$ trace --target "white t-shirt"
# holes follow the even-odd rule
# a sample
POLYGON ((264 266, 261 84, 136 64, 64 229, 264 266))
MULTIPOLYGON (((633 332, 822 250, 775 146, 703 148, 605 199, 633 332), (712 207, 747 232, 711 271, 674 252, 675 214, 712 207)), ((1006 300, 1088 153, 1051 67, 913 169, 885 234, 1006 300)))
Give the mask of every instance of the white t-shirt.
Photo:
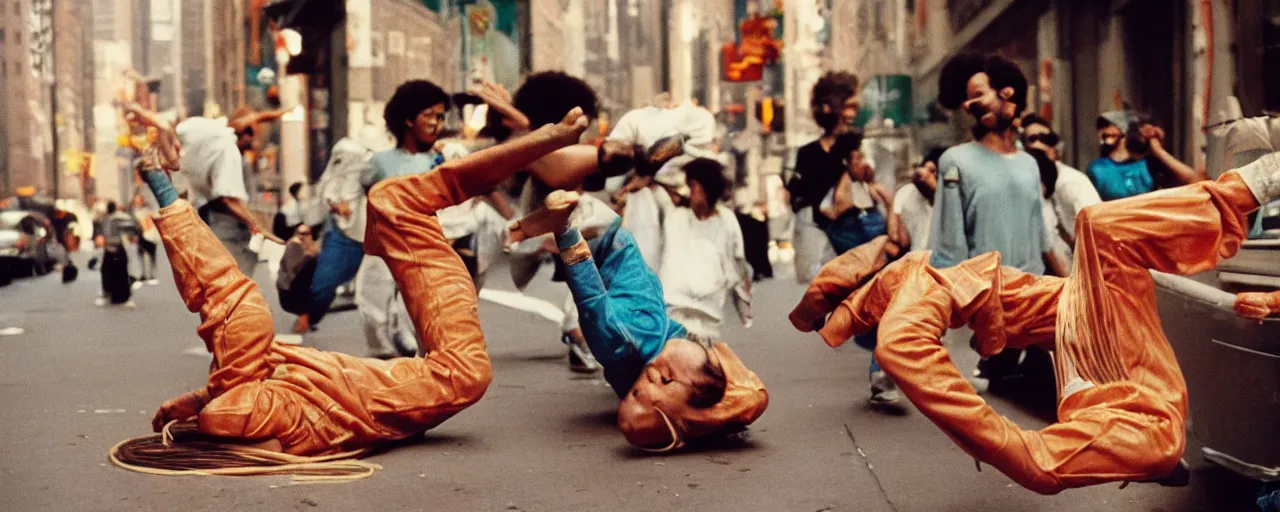
POLYGON ((1052 252, 1061 255, 1069 262, 1072 256, 1072 246, 1063 238, 1058 230, 1059 222, 1052 200, 1047 198, 1042 200, 1042 215, 1044 224, 1045 242, 1045 247, 1052 252))
POLYGON ((248 194, 244 177, 243 158, 237 146, 234 131, 223 118, 215 119, 192 117, 177 125, 176 131, 183 149, 180 166, 182 173, 186 175, 193 205, 197 209, 216 199, 231 198, 248 201, 248 194))
POLYGON ((895 214, 899 215, 911 240, 910 250, 923 250, 928 247, 933 210, 933 204, 912 184, 901 186, 895 195, 893 209, 895 214))
POLYGON ((619 119, 609 134, 607 139, 639 145, 644 148, 648 148, 657 141, 663 138, 679 134, 679 117, 677 112, 671 109, 664 109, 650 106, 637 109, 628 112, 619 119))
POLYGON ((1074 235, 1075 221, 1080 211, 1089 206, 1100 203, 1101 199, 1093 184, 1085 174, 1078 170, 1058 162, 1058 178, 1055 184, 1055 191, 1051 198, 1058 221, 1055 230, 1060 229, 1065 235, 1068 241, 1074 241, 1074 235))
POLYGON ((662 229, 663 223, 662 210, 655 195, 666 193, 660 190, 655 191, 652 187, 647 187, 630 194, 625 205, 622 216, 622 226, 632 233, 633 237, 642 256, 648 266, 655 271, 660 268, 662 252, 662 229))
MULTIPOLYGON (((725 303, 729 293, 745 278, 745 254, 741 230, 732 211, 722 206, 717 206, 717 214, 705 220, 699 220, 690 208, 683 207, 673 208, 665 212, 663 255, 659 276, 669 311, 687 309, 712 320, 716 326, 721 322, 725 303)), ((716 335, 712 332, 697 334, 716 335)))
MULTIPOLYGON (((629 111, 619 119, 607 138, 613 140, 636 144, 647 149, 660 139, 675 135, 684 135, 686 152, 692 154, 698 153, 698 149, 707 146, 713 142, 717 125, 713 114, 704 108, 698 107, 689 102, 676 108, 666 109, 650 106, 629 111)), ((696 155, 714 157, 714 153, 696 155)))

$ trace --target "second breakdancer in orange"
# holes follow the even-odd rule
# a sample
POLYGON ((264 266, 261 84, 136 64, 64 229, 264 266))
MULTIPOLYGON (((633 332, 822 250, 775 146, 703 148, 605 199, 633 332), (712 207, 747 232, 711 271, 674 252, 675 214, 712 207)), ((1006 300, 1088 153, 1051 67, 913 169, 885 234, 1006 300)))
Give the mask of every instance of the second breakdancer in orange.
MULTIPOLYGON (((877 359, 911 401, 968 454, 995 467, 1027 489, 1050 495, 1065 489, 1117 481, 1184 485, 1190 474, 1180 460, 1186 445, 1187 392, 1182 373, 1160 324, 1151 270, 1188 275, 1209 270, 1239 250, 1248 230, 1246 215, 1280 195, 1280 153, 1274 153, 1218 179, 1092 206, 1082 212, 1076 222, 1077 242, 1072 275, 1067 278, 1035 276, 1001 265, 998 252, 985 253, 945 270, 929 266, 929 252, 914 252, 885 266, 884 238, 850 252, 826 265, 789 318, 800 331, 817 331, 832 347, 878 326, 877 359), (985 403, 952 363, 940 340, 944 330, 968 324, 975 332, 975 349, 985 358, 1009 348, 1041 347, 1053 351, 1059 394, 1058 422, 1038 431, 1023 430, 985 403)), ((1247 318, 1264 318, 1280 310, 1280 293, 1245 293, 1237 296, 1236 313, 1247 318)))

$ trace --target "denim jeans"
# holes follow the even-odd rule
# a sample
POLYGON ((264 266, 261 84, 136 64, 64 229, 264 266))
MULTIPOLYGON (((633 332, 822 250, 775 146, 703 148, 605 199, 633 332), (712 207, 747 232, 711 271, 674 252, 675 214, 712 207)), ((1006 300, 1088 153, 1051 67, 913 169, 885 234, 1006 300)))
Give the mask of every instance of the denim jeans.
POLYGON ((854 336, 854 341, 857 346, 869 350, 873 353, 869 369, 869 374, 873 374, 878 371, 880 371, 880 367, 874 355, 874 351, 877 343, 877 328, 866 333, 854 336))
POLYGON ((331 216, 327 223, 315 273, 310 287, 312 299, 310 320, 313 325, 318 323, 325 315, 336 296, 336 290, 339 286, 352 280, 359 269, 364 253, 362 244, 349 238, 339 229, 331 216))
POLYGON ((865 210, 851 209, 832 222, 827 229, 827 233, 833 248, 838 256, 887 232, 887 222, 885 217, 875 208, 865 210))

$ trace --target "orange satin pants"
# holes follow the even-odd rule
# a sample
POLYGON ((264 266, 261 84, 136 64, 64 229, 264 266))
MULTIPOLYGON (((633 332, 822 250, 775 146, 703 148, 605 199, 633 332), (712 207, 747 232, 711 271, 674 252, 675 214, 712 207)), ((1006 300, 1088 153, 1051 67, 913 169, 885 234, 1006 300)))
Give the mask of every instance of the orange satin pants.
POLYGON ((1081 213, 1076 225, 1077 243, 1071 278, 1033 276, 999 265, 999 254, 986 253, 949 269, 935 269, 928 265, 929 253, 916 252, 885 266, 882 239, 849 252, 825 267, 790 318, 802 330, 819 329, 825 341, 834 346, 879 324, 876 358, 915 406, 971 456, 990 464, 1024 487, 1043 494, 1111 481, 1141 481, 1164 477, 1175 467, 1185 448, 1186 386, 1172 350, 1161 328, 1150 270, 1181 274, 1202 273, 1238 251, 1247 232, 1245 215, 1259 206, 1240 176, 1230 172, 1219 179, 1092 206, 1081 213), (1004 349, 1038 345, 1054 351, 1059 391, 1058 422, 1038 431, 1023 430, 986 404, 953 364, 939 339, 946 329, 968 324, 975 331, 976 349, 984 358, 1004 349))
POLYGON ((380 441, 401 439, 430 429, 482 398, 491 380, 491 368, 479 322, 476 290, 466 268, 445 237, 434 212, 487 192, 533 160, 568 143, 562 126, 549 126, 507 143, 443 164, 429 173, 386 180, 370 190, 365 251, 385 259, 394 274, 427 356, 383 361, 275 343, 271 312, 254 282, 239 271, 233 258, 184 200, 164 208, 156 219, 179 290, 188 308, 203 318, 198 332, 215 359, 206 390, 211 399, 198 414, 199 429, 207 434, 247 440, 278 440, 288 454, 319 455, 364 448, 380 441))

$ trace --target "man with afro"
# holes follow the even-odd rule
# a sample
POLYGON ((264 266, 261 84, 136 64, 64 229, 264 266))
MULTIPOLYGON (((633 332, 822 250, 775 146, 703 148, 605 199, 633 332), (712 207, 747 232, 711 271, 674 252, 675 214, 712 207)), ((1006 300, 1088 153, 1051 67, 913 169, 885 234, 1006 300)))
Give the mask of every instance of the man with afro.
MULTIPOLYGON (((1043 275, 1046 271, 1046 236, 1043 223, 1039 171, 1035 159, 1018 148, 1015 121, 1027 106, 1027 80, 1015 63, 995 55, 960 54, 945 64, 940 74, 938 103, 945 108, 962 110, 973 117, 972 141, 950 148, 939 158, 937 187, 928 248, 933 251, 930 263, 937 268, 951 267, 967 259, 992 251, 999 253, 1005 265, 1033 275, 1043 275)), ((998 390, 1006 378, 1017 374, 1019 355, 1013 350, 979 363, 979 375, 998 390)))

